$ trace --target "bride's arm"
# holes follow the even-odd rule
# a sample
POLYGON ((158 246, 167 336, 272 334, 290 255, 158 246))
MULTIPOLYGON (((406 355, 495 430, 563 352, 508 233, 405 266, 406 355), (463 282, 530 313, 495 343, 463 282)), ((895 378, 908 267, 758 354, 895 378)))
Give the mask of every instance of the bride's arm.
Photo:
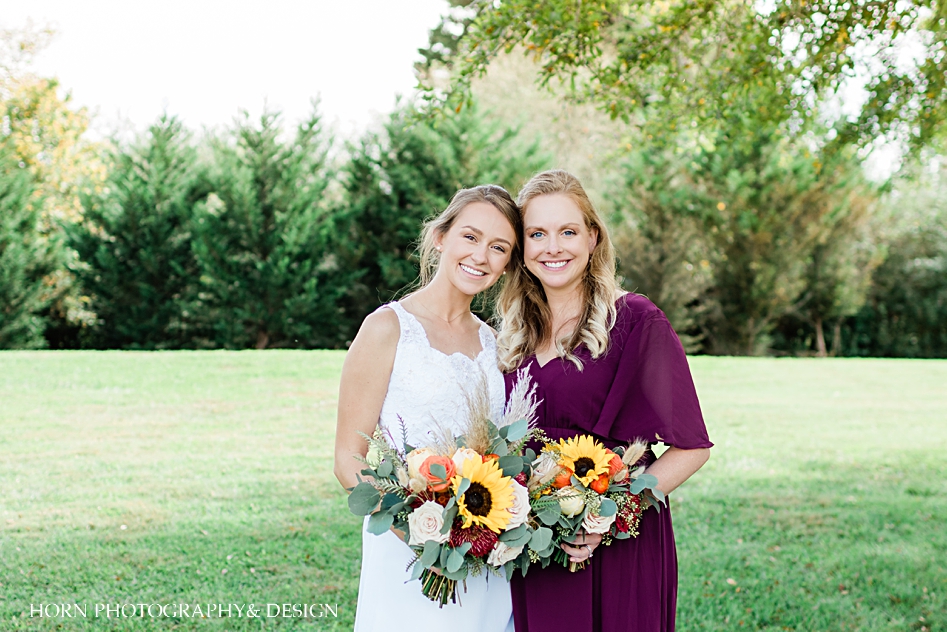
POLYGON ((397 315, 390 309, 380 309, 365 319, 345 358, 341 375, 335 445, 334 473, 344 488, 351 488, 357 484, 356 476, 365 466, 354 458, 355 455, 366 456, 367 442, 358 432, 371 435, 376 427, 386 394, 393 365, 400 331, 397 315))

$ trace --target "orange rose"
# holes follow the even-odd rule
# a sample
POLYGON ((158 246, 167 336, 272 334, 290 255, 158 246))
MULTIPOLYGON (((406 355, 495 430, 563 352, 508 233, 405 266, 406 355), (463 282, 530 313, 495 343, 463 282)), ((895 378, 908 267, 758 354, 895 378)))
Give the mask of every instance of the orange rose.
POLYGON ((563 466, 553 482, 551 487, 559 488, 563 488, 571 485, 571 478, 574 472, 569 468, 563 466))
POLYGON ((591 483, 590 487, 595 491, 600 494, 604 494, 608 490, 609 484, 609 475, 606 473, 604 473, 591 483))
POLYGON ((482 462, 486 462, 490 460, 492 460, 499 459, 499 455, 493 453, 489 453, 482 456, 482 462))
POLYGON ((441 492, 447 490, 451 483, 450 482, 456 473, 455 465, 452 459, 448 457, 434 455, 427 458, 421 465, 419 469, 420 474, 429 481, 428 487, 435 492, 441 492), (430 470, 431 466, 435 464, 443 465, 447 475, 442 479, 438 476, 433 475, 430 470))
POLYGON ((612 477, 624 467, 624 464, 619 456, 610 450, 606 449, 606 453, 610 456, 608 476, 612 477))

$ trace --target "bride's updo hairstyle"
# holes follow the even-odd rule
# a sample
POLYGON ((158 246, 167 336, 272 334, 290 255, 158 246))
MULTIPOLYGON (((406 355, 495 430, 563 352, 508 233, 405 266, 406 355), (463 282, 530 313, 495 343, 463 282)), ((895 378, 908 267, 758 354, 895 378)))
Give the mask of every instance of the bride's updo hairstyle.
MULTIPOLYGON (((591 254, 583 285, 585 310, 580 315, 576 332, 555 341, 558 356, 566 358, 582 370, 582 361, 574 355, 575 348, 584 343, 593 358, 598 358, 608 350, 609 334, 616 318, 615 302, 620 288, 616 279, 616 266, 614 249, 604 223, 595 209, 577 178, 564 170, 551 170, 534 175, 520 191, 517 202, 524 216, 530 201, 542 195, 559 194, 568 196, 581 209, 587 229, 597 233, 597 244, 591 254)), ((552 317, 541 282, 526 267, 521 258, 517 260, 517 265, 513 265, 498 300, 497 310, 501 325, 498 337, 500 369, 507 372, 517 369, 523 361, 552 336, 552 317)))
POLYGON ((440 257, 435 245, 435 237, 446 235, 463 209, 470 204, 480 202, 490 204, 504 216, 512 227, 516 238, 510 260, 511 264, 522 260, 521 239, 523 231, 522 216, 516 204, 508 192, 498 185, 487 184, 457 191, 444 211, 425 222, 419 242, 420 274, 419 282, 415 290, 427 286, 433 278, 438 268, 440 257))

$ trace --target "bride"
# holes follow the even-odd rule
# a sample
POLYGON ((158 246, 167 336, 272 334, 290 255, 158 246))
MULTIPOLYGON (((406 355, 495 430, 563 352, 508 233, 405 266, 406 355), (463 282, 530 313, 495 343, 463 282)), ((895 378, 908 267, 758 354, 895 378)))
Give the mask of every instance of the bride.
MULTIPOLYGON (((505 395, 503 378, 497 367, 497 349, 493 331, 469 311, 473 297, 496 283, 512 261, 519 261, 520 213, 508 193, 498 186, 486 185, 458 191, 441 215, 425 224, 421 242, 421 288, 400 301, 387 304, 366 318, 350 348, 342 368, 335 449, 335 474, 345 489, 357 485, 356 475, 364 466, 353 457, 366 454, 367 444, 359 432, 370 435, 379 424, 400 442, 402 418, 406 427, 408 444, 419 446, 430 442, 428 433, 437 422, 460 432, 456 413, 466 408, 464 387, 477 381, 470 377, 479 372, 486 374, 494 413, 502 412, 505 395)), ((461 606, 450 604, 442 608, 422 595, 419 582, 409 580, 407 567, 415 554, 393 531, 380 536, 368 534, 363 527, 361 572, 355 627, 358 632, 388 629, 396 618, 407 615, 414 629, 435 629, 433 625, 448 625, 451 632, 500 632, 513 629, 510 590, 505 579, 483 575, 466 580, 466 591, 458 588, 461 606)))

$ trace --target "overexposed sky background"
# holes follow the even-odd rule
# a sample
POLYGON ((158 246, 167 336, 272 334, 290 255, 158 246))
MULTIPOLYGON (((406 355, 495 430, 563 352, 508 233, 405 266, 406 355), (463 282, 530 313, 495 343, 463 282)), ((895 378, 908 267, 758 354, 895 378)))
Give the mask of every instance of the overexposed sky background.
POLYGON ((165 110, 182 118, 189 127, 228 125, 242 108, 258 115, 265 106, 283 111, 285 122, 295 123, 311 111, 310 100, 319 96, 324 120, 345 136, 355 135, 393 109, 397 94, 410 95, 416 85, 412 64, 420 58, 417 49, 426 45, 429 31, 449 8, 446 0, 227 0, 0 0, 0 28, 21 28, 31 19, 35 26, 50 25, 58 32, 54 40, 36 59, 34 70, 39 76, 56 76, 78 105, 89 107, 97 116, 93 128, 104 133, 128 123, 142 130, 165 110))

